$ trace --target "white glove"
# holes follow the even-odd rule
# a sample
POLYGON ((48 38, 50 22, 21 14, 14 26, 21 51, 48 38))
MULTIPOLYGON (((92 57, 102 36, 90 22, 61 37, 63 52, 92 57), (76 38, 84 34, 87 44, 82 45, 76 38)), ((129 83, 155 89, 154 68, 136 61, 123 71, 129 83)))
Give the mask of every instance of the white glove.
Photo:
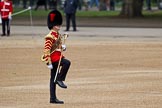
POLYGON ((64 43, 62 46, 62 50, 65 51, 66 51, 66 45, 64 43))
POLYGON ((12 18, 11 14, 8 16, 9 20, 12 20, 12 18))
POLYGON ((53 65, 51 64, 50 64, 46 66, 50 69, 53 69, 53 65))

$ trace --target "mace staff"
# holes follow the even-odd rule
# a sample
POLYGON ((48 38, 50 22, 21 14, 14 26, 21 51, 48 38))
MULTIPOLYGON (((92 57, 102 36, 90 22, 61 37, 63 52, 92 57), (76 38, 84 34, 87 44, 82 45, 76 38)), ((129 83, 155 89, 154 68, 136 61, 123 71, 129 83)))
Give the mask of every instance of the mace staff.
MULTIPOLYGON (((58 75, 61 62, 61 61, 63 54, 62 55, 63 49, 61 47, 61 53, 60 57, 57 68, 54 80, 54 84, 56 81, 57 75, 58 75)), ((66 33, 62 36, 63 40, 62 45, 60 46, 65 45, 65 40, 66 42, 67 37, 69 37, 68 33, 66 33)))

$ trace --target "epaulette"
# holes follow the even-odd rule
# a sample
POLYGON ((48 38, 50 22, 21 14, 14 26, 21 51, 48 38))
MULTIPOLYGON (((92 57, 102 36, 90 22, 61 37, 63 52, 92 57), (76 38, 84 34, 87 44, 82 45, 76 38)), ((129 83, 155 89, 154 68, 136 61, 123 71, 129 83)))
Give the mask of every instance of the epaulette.
POLYGON ((58 33, 54 31, 52 31, 47 35, 46 34, 45 39, 49 38, 54 40, 58 40, 57 39, 58 36, 56 34, 58 33))

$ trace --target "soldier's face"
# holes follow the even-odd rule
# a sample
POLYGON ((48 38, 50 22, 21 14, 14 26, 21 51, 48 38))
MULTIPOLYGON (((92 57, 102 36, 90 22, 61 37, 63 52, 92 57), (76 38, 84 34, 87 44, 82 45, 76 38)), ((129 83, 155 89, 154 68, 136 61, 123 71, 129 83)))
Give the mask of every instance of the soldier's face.
POLYGON ((61 25, 58 25, 54 26, 55 29, 59 31, 61 27, 61 25))

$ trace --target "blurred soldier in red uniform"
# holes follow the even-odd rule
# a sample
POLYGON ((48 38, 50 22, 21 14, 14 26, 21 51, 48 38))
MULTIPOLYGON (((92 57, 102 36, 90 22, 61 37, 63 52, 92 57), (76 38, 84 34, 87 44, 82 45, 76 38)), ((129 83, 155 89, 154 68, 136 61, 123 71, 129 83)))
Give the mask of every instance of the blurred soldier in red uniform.
POLYGON ((67 87, 64 83, 65 79, 71 63, 70 62, 70 61, 63 56, 62 56, 61 52, 66 50, 66 48, 65 44, 62 43, 61 35, 59 33, 60 28, 62 24, 62 16, 60 12, 56 10, 54 10, 49 13, 47 21, 49 30, 50 30, 49 34, 45 36, 45 42, 44 53, 41 59, 43 61, 47 64, 47 67, 51 70, 50 87, 50 103, 63 104, 64 102, 57 99, 56 94, 56 84, 57 84, 62 88, 67 88, 67 87), (58 67, 61 67, 61 69, 57 76, 55 83, 54 81, 56 73, 58 67), (60 66, 58 66, 59 64, 60 62, 60 66))
POLYGON ((2 30, 3 34, 0 36, 5 36, 6 34, 6 25, 7 27, 7 36, 11 35, 10 34, 10 24, 11 16, 13 11, 12 2, 9 0, 4 0, 0 2, 0 10, 2 21, 2 30))

